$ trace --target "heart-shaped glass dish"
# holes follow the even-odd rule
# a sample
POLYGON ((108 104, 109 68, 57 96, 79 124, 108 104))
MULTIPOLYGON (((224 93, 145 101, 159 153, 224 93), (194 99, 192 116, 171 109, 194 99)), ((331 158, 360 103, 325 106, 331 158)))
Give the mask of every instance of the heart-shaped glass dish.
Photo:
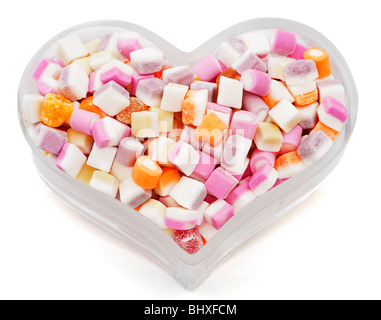
POLYGON ((41 177, 56 196, 67 205, 84 216, 137 248, 159 264, 176 278, 186 288, 193 289, 200 285, 215 267, 246 240, 264 227, 280 217, 306 198, 318 188, 340 160, 354 128, 357 113, 358 99, 354 80, 344 58, 331 42, 320 33, 303 24, 288 20, 271 18, 249 20, 230 27, 215 36, 192 52, 184 52, 178 49, 154 33, 140 26, 122 21, 98 21, 82 24, 64 31, 50 40, 36 53, 27 66, 20 82, 18 96, 18 114, 23 133, 31 148, 35 164, 41 177), (192 65, 211 52, 215 52, 221 42, 237 35, 254 30, 266 30, 270 31, 276 28, 297 32, 300 43, 309 46, 318 46, 329 53, 333 76, 342 83, 346 92, 346 104, 348 115, 345 125, 332 147, 323 158, 313 164, 306 169, 250 203, 224 225, 200 251, 191 255, 182 250, 170 237, 144 217, 122 203, 96 190, 69 176, 57 168, 54 163, 48 160, 42 150, 38 149, 30 137, 22 113, 21 102, 23 95, 37 92, 36 83, 31 76, 41 59, 55 56, 55 45, 58 39, 73 33, 78 34, 84 42, 101 37, 113 31, 136 31, 162 50, 172 65, 192 65))

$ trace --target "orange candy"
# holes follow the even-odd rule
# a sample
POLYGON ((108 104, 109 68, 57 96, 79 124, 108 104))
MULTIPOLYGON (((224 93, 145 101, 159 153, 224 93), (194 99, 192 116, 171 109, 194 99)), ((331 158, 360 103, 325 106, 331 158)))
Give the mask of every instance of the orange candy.
POLYGON ((280 102, 279 101, 275 99, 269 94, 266 96, 262 97, 263 100, 269 108, 270 110, 276 105, 280 102))
POLYGON ((132 173, 132 178, 135 183, 142 188, 147 189, 152 189, 156 188, 159 182, 161 176, 163 172, 160 166, 149 156, 140 156, 137 160, 133 168, 132 173))
POLYGON ((100 108, 93 104, 93 96, 89 96, 81 101, 79 108, 83 110, 95 113, 99 116, 100 120, 101 119, 109 115, 103 112, 100 108))
POLYGON ((277 170, 280 168, 285 167, 292 164, 296 164, 302 161, 297 152, 298 151, 292 151, 287 153, 286 153, 277 158, 275 162, 274 168, 277 170))
POLYGON ((216 84, 219 85, 219 81, 221 76, 222 76, 233 79, 238 80, 240 80, 240 74, 235 70, 231 67, 229 67, 220 74, 216 79, 216 84))
POLYGON ((332 129, 327 126, 320 121, 318 121, 318 122, 315 126, 311 131, 320 131, 324 132, 333 142, 336 139, 339 133, 339 132, 332 129))
POLYGON ((162 79, 162 75, 164 70, 171 68, 171 67, 165 64, 163 64, 161 70, 154 73, 153 72, 154 77, 162 79))
POLYGON ((196 128, 195 135, 196 139, 206 142, 213 146, 217 145, 221 142, 224 132, 228 127, 213 111, 204 117, 201 124, 196 128))
POLYGON ((167 196, 171 190, 180 180, 180 174, 178 170, 174 168, 167 167, 163 167, 162 170, 162 174, 159 181, 157 186, 154 191, 159 195, 162 196, 167 196))
POLYGON ((318 101, 318 91, 317 89, 313 91, 308 93, 297 96, 294 96, 295 102, 293 103, 297 106, 305 106, 313 103, 318 101))
POLYGON ((41 119, 44 124, 51 127, 58 127, 62 125, 71 115, 74 109, 74 105, 70 101, 63 97, 55 94, 50 93, 46 95, 43 101, 41 109, 41 119))
POLYGON ((150 107, 144 104, 142 101, 135 97, 130 97, 130 103, 128 107, 116 115, 116 119, 121 122, 125 124, 131 125, 131 115, 133 112, 148 111, 150 110, 150 107))
POLYGON ((325 51, 317 47, 311 47, 304 52, 303 57, 305 59, 310 59, 314 61, 316 65, 319 75, 319 79, 325 78, 332 74, 331 70, 328 53, 325 51))

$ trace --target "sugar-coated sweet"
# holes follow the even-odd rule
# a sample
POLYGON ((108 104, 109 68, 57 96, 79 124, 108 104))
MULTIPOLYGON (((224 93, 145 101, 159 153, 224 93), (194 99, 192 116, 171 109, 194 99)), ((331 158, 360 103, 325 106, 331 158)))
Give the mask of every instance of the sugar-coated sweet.
MULTIPOLYGON (((250 112, 255 114, 257 117, 259 122, 263 122, 266 117, 268 113, 269 109, 269 108, 262 98, 256 95, 246 91, 245 90, 243 94, 242 109, 250 112)), ((271 89, 271 84, 270 87, 271 89)))
POLYGON ((165 220, 165 225, 170 228, 177 230, 187 230, 192 229, 196 227, 201 213, 197 210, 188 210, 184 208, 178 207, 169 207, 166 209, 165 220))
POLYGON ((108 83, 104 85, 96 91, 95 91, 93 100, 94 104, 107 114, 113 117, 127 107, 130 103, 130 97, 128 91, 117 83, 113 81, 109 81, 108 83))
POLYGON ((183 109, 182 108, 183 101, 188 90, 188 86, 183 85, 174 83, 168 83, 164 88, 163 92, 163 96, 161 101, 160 108, 163 110, 173 112, 179 112, 183 109))
POLYGON ((59 56, 65 65, 67 65, 75 59, 80 58, 87 56, 88 52, 87 48, 86 47, 83 43, 79 36, 75 34, 68 36, 57 41, 57 52, 59 56))
POLYGON ((195 71, 200 80, 209 82, 215 80, 218 75, 222 72, 222 68, 217 59, 214 55, 210 53, 210 54, 207 55, 202 59, 193 65, 193 68, 195 71))
POLYGON ((52 78, 56 80, 59 78, 60 73, 62 69, 61 65, 56 61, 52 59, 42 59, 35 70, 33 74, 33 78, 37 81, 38 81, 43 77, 48 77, 52 78))
POLYGON ((136 97, 140 99, 143 103, 149 106, 160 106, 165 85, 165 83, 163 80, 156 78, 147 78, 145 79, 141 79, 138 83, 136 90, 136 97))
POLYGON ((156 161, 159 165, 164 166, 172 166, 172 165, 169 160, 169 154, 171 150, 175 145, 176 143, 175 141, 164 136, 159 136, 159 137, 149 142, 148 147, 148 155, 151 156, 152 160, 156 161))
POLYGON ((86 97, 88 90, 89 82, 89 78, 85 71, 77 64, 73 63, 68 66, 62 69, 58 82, 59 89, 60 93, 62 93, 64 97, 71 101, 79 100, 86 97))
POLYGON ((193 71, 190 67, 186 66, 179 66, 175 67, 169 68, 163 71, 162 76, 163 81, 167 83, 172 83, 184 85, 189 87, 192 82, 193 82, 195 77, 193 71))
POLYGON ((315 61, 308 59, 302 59, 300 60, 292 61, 284 68, 285 80, 287 85, 303 85, 312 81, 318 78, 319 76, 316 66, 315 61))
POLYGON ((250 159, 250 167, 253 174, 262 166, 266 164, 271 165, 269 166, 274 166, 277 154, 274 152, 264 151, 257 149, 253 151, 253 152, 250 159))
POLYGON ((215 101, 217 92, 217 84, 213 82, 199 81, 193 81, 195 82, 191 83, 190 88, 192 90, 201 90, 206 89, 208 92, 208 102, 210 102, 215 101))
POLYGON ((213 111, 205 116, 200 124, 196 129, 194 134, 197 139, 215 146, 221 143, 228 127, 213 111))
POLYGON ((218 51, 218 58, 226 67, 230 67, 246 50, 247 49, 245 45, 241 39, 236 38, 232 38, 230 39, 225 41, 220 44, 218 51))
POLYGON ((132 176, 132 173, 133 167, 129 167, 125 166, 117 161, 115 159, 110 170, 110 174, 112 175, 120 181, 120 182, 132 176))
POLYGON ((235 174, 239 174, 244 172, 246 168, 245 165, 246 158, 248 154, 252 144, 252 140, 248 139, 241 135, 237 134, 233 134, 229 136, 224 144, 223 151, 221 157, 221 167, 235 174))
POLYGON ((309 165, 323 157, 325 153, 329 150, 333 143, 331 139, 322 131, 313 131, 304 139, 303 139, 298 147, 297 152, 299 156, 302 160, 305 165, 309 165))
POLYGON ((165 223, 165 217, 167 209, 165 205, 160 202, 160 201, 152 199, 150 199, 142 205, 139 210, 140 215, 141 214, 158 226, 158 227, 162 229, 166 229, 167 227, 165 223))
POLYGON ((223 122, 228 126, 230 125, 230 122, 232 117, 232 113, 233 113, 231 108, 220 105, 212 102, 208 102, 207 105, 206 113, 207 115, 210 113, 215 113, 219 119, 223 122))
POLYGON ((150 74, 156 72, 160 70, 163 63, 164 59, 163 53, 159 50, 155 48, 143 48, 138 50, 132 51, 130 54, 130 60, 134 68, 138 73, 143 74, 150 74))
POLYGON ((303 162, 296 151, 291 151, 289 152, 284 154, 280 156, 276 159, 274 167, 275 169, 278 173, 278 179, 284 179, 289 178, 305 169, 305 166, 303 162))
POLYGON ((175 201, 182 206, 190 210, 195 210, 199 207, 206 196, 207 192, 204 184, 194 179, 185 176, 184 175, 171 191, 169 195, 174 198, 175 201))
POLYGON ((142 111, 138 112, 131 113, 131 132, 135 137, 142 138, 150 138, 159 136, 159 123, 158 114, 154 112, 150 111, 142 111))
POLYGON ((128 126, 110 117, 105 117, 95 121, 92 126, 92 133, 95 142, 99 148, 111 147, 112 146, 117 146, 122 139, 131 135, 131 128, 128 126))
POLYGON ((226 199, 226 202, 233 206, 234 212, 236 213, 246 206, 249 203, 255 199, 256 197, 255 193, 250 189, 249 185, 249 181, 246 181, 236 187, 228 196, 226 199))
POLYGON ((134 165, 132 173, 132 178, 135 183, 141 187, 145 189, 153 189, 157 187, 159 181, 162 174, 162 170, 160 166, 149 156, 141 156, 137 158, 137 159, 134 165))
POLYGON ((199 251, 202 247, 203 246, 203 242, 202 237, 199 231, 195 228, 194 229, 188 230, 177 230, 173 233, 172 237, 175 243, 179 245, 179 247, 189 254, 194 254, 199 251))
POLYGON ((32 123, 37 123, 41 121, 41 110, 42 104, 44 100, 44 96, 43 96, 39 94, 27 94, 22 97, 22 110, 24 118, 27 122, 32 123))
POLYGON ((291 54, 295 51, 297 43, 297 38, 295 33, 288 31, 280 29, 276 29, 273 33, 270 42, 271 47, 271 51, 282 55, 287 55, 291 54))
POLYGON ((342 128, 348 116, 345 106, 341 103, 335 99, 331 97, 325 97, 317 109, 317 113, 320 121, 329 127, 336 131, 341 131, 342 128))
POLYGON ((86 134, 88 135, 92 135, 92 129, 94 124, 98 119, 99 121, 99 116, 95 113, 88 111, 80 109, 75 109, 77 110, 74 110, 70 118, 70 125, 73 129, 86 134))
POLYGON ((157 185, 154 189, 154 192, 160 196, 168 196, 172 190, 180 180, 181 177, 179 172, 177 169, 168 167, 163 167, 161 176, 157 185))
POLYGON ((278 152, 281 148, 283 141, 283 136, 278 126, 272 123, 260 122, 258 124, 254 140, 256 146, 259 150, 271 152, 278 152))
POLYGON ((168 158, 171 164, 173 164, 178 170, 182 172, 187 176, 191 175, 195 169, 199 162, 200 156, 198 152, 189 144, 181 140, 179 140, 170 150, 168 158))
POLYGON ((238 183, 238 180, 234 177, 228 172, 220 167, 219 167, 214 170, 205 183, 206 190, 218 199, 225 199, 238 183))
POLYGON ((263 101, 267 104, 267 106, 271 109, 282 100, 285 99, 292 103, 296 100, 294 98, 292 95, 284 84, 280 81, 279 81, 272 79, 271 81, 270 90, 269 94, 267 96, 263 97, 263 101))
POLYGON ((86 134, 82 132, 77 131, 70 127, 67 131, 68 143, 74 144, 75 145, 80 149, 83 154, 88 155, 91 151, 94 141, 93 136, 91 135, 86 134))
POLYGON ((206 153, 201 151, 198 151, 199 157, 199 161, 197 165, 193 171, 191 177, 205 181, 208 179, 214 170, 217 164, 217 160, 213 157, 206 153))
POLYGON ((152 190, 148 189, 144 189, 139 186, 133 181, 132 177, 128 177, 128 178, 122 181, 119 186, 120 201, 125 204, 133 208, 135 208, 143 204, 151 198, 152 194, 152 190))
POLYGON ((234 211, 233 206, 228 203, 224 200, 223 199, 219 199, 210 205, 205 211, 205 217, 206 221, 212 225, 212 226, 218 230, 231 218, 233 217, 234 213, 234 211))
POLYGON ((41 125, 35 142, 37 147, 50 153, 54 155, 58 155, 63 147, 68 141, 67 133, 64 131, 58 130, 45 125, 41 125))
POLYGON ((283 139, 282 146, 278 154, 282 154, 287 153, 291 151, 295 151, 299 145, 303 131, 302 127, 298 125, 296 125, 291 131, 287 132, 282 131, 283 139))
POLYGON ((204 89, 205 90, 188 90, 182 103, 182 121, 184 124, 196 126, 200 125, 202 121, 205 114, 206 107, 208 99, 208 91, 204 89))
POLYGON ((303 56, 304 59, 310 59, 314 61, 316 65, 319 76, 319 80, 327 77, 331 75, 331 65, 330 67, 329 57, 327 52, 315 46, 314 46, 304 51, 303 56))
POLYGON ((109 172, 113 163, 117 151, 117 147, 111 147, 99 148, 95 142, 90 153, 88 157, 87 162, 88 165, 100 170, 107 172, 109 172))
POLYGON ((269 111, 269 114, 272 119, 283 131, 288 132, 292 130, 302 119, 300 114, 297 108, 287 100, 282 100, 269 111))
POLYGON ((270 90, 271 81, 271 77, 266 73, 258 70, 252 69, 248 69, 243 72, 240 80, 243 84, 243 89, 259 96, 265 96, 269 94, 270 90))
POLYGON ((99 70, 99 75, 101 82, 105 84, 110 81, 114 81, 123 87, 126 87, 132 80, 132 75, 137 73, 128 65, 116 59, 113 59, 107 63, 102 66, 99 70))
POLYGON ((265 72, 267 71, 267 67, 263 61, 258 57, 256 53, 251 50, 248 50, 242 54, 231 66, 232 68, 242 75, 243 72, 250 69, 265 72))
POLYGON ((329 80, 325 81, 322 81, 317 83, 318 90, 319 94, 319 100, 320 104, 324 99, 324 98, 329 97, 333 98, 337 100, 341 103, 345 105, 346 104, 345 93, 345 89, 343 85, 339 81, 335 80, 329 80))
POLYGON ((241 110, 234 113, 230 126, 230 128, 232 132, 232 134, 237 134, 242 135, 246 138, 250 140, 253 140, 257 128, 258 122, 258 117, 253 113, 246 111, 241 110))
POLYGON ((241 109, 242 105, 243 87, 243 83, 237 80, 222 76, 220 79, 219 83, 217 99, 218 104, 237 109, 241 109))
POLYGON ((248 186, 254 193, 257 197, 263 194, 271 188, 275 183, 278 177, 278 173, 273 167, 273 166, 267 164, 262 166, 253 174, 253 175, 249 180, 248 186))

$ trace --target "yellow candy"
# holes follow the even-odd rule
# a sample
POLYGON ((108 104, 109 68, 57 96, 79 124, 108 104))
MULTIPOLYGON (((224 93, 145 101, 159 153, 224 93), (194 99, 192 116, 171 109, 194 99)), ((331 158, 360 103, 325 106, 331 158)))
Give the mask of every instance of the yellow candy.
POLYGON ((89 154, 91 151, 94 141, 92 136, 81 132, 79 132, 71 128, 67 130, 68 140, 68 142, 73 144, 77 146, 84 154, 89 154))
POLYGON ((82 168, 78 175, 77 175, 76 179, 86 184, 89 184, 92 178, 93 174, 97 169, 94 168, 85 164, 82 168))
POLYGON ((154 112, 158 114, 159 126, 159 132, 161 133, 165 133, 170 132, 173 128, 174 117, 174 113, 172 112, 167 111, 163 110, 158 107, 152 107, 151 106, 150 111, 154 112))

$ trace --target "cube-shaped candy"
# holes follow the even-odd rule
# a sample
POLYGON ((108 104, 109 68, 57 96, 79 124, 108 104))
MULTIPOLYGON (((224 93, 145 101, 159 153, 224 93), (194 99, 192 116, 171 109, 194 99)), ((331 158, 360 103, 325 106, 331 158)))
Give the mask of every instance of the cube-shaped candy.
POLYGON ((186 125, 185 124, 181 132, 180 139, 181 140, 189 144, 196 150, 201 150, 203 146, 204 142, 199 140, 196 136, 196 130, 194 127, 186 125))
POLYGON ((296 48, 297 40, 296 33, 285 30, 280 29, 276 29, 273 33, 270 40, 271 51, 282 55, 288 55, 294 52, 295 48, 296 48))
POLYGON ((293 129, 302 119, 302 118, 297 108, 290 103, 289 100, 282 100, 275 106, 269 111, 269 114, 272 119, 281 129, 287 133, 293 129))
POLYGON ((287 87, 290 92, 294 97, 306 94, 316 90, 317 89, 316 82, 314 81, 310 81, 300 85, 287 85, 287 87))
POLYGON ((119 186, 119 181, 112 175, 105 172, 96 170, 93 174, 89 184, 92 187, 114 198, 115 198, 118 192, 119 186))
POLYGON ((246 159, 247 156, 252 144, 252 140, 248 139, 241 135, 237 134, 233 134, 229 136, 224 145, 223 152, 221 158, 221 167, 227 170, 232 173, 236 174, 240 174, 244 172, 246 168, 245 165, 247 166, 246 159))
POLYGON ((57 167, 61 170, 73 177, 76 177, 79 173, 82 167, 86 161, 86 156, 82 153, 78 147, 73 144, 65 143, 60 152, 57 158, 56 163, 57 167))
POLYGON ((37 89, 40 95, 45 96, 50 93, 57 94, 61 94, 60 92, 58 80, 52 78, 52 77, 42 76, 37 83, 37 89))
POLYGON ((152 190, 142 188, 135 183, 131 176, 120 183, 119 188, 120 197, 120 201, 133 208, 135 208, 141 205, 150 199, 152 195, 152 190))
POLYGON ((68 142, 75 145, 80 149, 83 154, 88 155, 91 151, 94 141, 92 136, 75 130, 71 128, 67 129, 68 142))
POLYGON ((174 83, 168 83, 164 88, 163 95, 160 106, 161 109, 166 111, 175 112, 180 112, 182 109, 182 104, 186 94, 188 90, 188 86, 183 85, 174 83))
POLYGON ((238 134, 243 136, 250 140, 253 140, 257 128, 258 122, 258 117, 253 113, 246 111, 238 111, 234 113, 231 123, 230 128, 232 132, 232 134, 238 134))
POLYGON ((167 166, 172 166, 168 158, 169 156, 170 151, 172 148, 176 143, 175 141, 163 136, 159 136, 158 138, 153 140, 149 142, 148 147, 148 155, 152 157, 152 160, 157 161, 160 165, 167 166))
POLYGON ((73 63, 68 66, 62 69, 58 82, 60 91, 65 97, 71 101, 79 100, 86 97, 88 90, 89 82, 89 78, 85 71, 76 63, 73 63))
POLYGON ((232 68, 242 75, 244 71, 249 69, 258 70, 262 72, 266 72, 267 71, 267 67, 263 61, 256 55, 256 53, 251 50, 248 50, 240 56, 231 66, 232 68))
POLYGON ((213 157, 206 153, 201 151, 198 151, 198 152, 200 156, 199 162, 193 172, 191 176, 192 177, 196 179, 206 181, 210 176, 214 170, 217 164, 217 160, 213 157))
POLYGON ((150 107, 146 105, 139 99, 135 97, 130 97, 130 102, 129 106, 117 114, 116 117, 117 120, 125 124, 131 125, 131 114, 135 112, 145 111, 149 111, 150 107))
POLYGON ((172 148, 169 153, 169 157, 168 158, 171 164, 173 164, 179 171, 183 172, 187 176, 191 175, 198 164, 200 159, 200 155, 192 146, 185 142, 180 139, 172 148))
POLYGON ((146 217, 148 219, 160 228, 162 229, 166 229, 167 227, 165 223, 165 215, 167 210, 166 206, 159 201, 154 199, 150 199, 142 205, 139 210, 139 213, 146 217))
POLYGON ((136 97, 140 99, 144 103, 149 106, 160 106, 163 94, 165 83, 163 80, 156 78, 149 78, 140 80, 137 86, 136 93, 136 97))
POLYGON ((136 184, 145 189, 152 189, 156 188, 163 170, 161 168, 150 156, 141 156, 138 157, 133 169, 132 174, 132 178, 136 184))
POLYGON ((173 112, 165 111, 158 107, 150 107, 150 111, 158 114, 159 128, 159 132, 161 133, 165 133, 170 132, 173 128, 174 117, 174 113, 173 112))
POLYGON ((270 165, 266 164, 258 169, 249 180, 249 187, 254 193, 257 197, 263 194, 269 190, 271 188, 272 188, 278 178, 278 172, 270 165))
POLYGON ((105 84, 110 81, 114 81, 119 84, 123 87, 126 87, 130 83, 132 79, 132 75, 135 75, 136 73, 130 66, 116 59, 114 59, 103 65, 99 70, 100 80, 105 84))
POLYGON ((158 114, 154 112, 150 111, 141 111, 139 112, 135 112, 131 114, 131 130, 132 134, 136 137, 143 138, 150 138, 159 136, 159 123, 158 114))
POLYGON ((317 112, 316 112, 319 105, 319 104, 320 103, 316 102, 309 105, 298 107, 297 105, 297 108, 302 117, 302 119, 299 123, 298 125, 303 129, 312 129, 317 124, 318 120, 317 112))
POLYGON ((33 74, 33 78, 37 81, 41 78, 45 76, 45 77, 49 77, 57 80, 59 77, 62 67, 55 60, 51 59, 43 59, 38 65, 33 74))
POLYGON ((317 113, 320 121, 329 127, 336 131, 341 131, 344 124, 348 116, 345 106, 337 100, 331 97, 325 97, 317 109, 317 113))
POLYGON ((111 51, 109 50, 105 50, 107 51, 99 51, 95 53, 90 56, 90 63, 89 61, 90 66, 94 71, 99 69, 104 65, 113 60, 116 59, 116 55, 111 51))
POLYGON ((205 89, 208 90, 208 102, 210 102, 215 101, 216 97, 217 89, 217 84, 215 83, 203 81, 195 81, 190 85, 190 89, 193 90, 201 90, 205 89))
POLYGON ((267 96, 263 97, 263 100, 271 110, 279 101, 285 99, 292 103, 296 100, 294 98, 291 94, 287 88, 281 81, 273 80, 271 82, 269 94, 267 96))
POLYGON ((297 42, 294 52, 288 55, 289 58, 293 58, 294 59, 299 60, 303 59, 304 52, 308 49, 306 47, 298 43, 297 42))
POLYGON ((87 56, 88 52, 87 49, 80 38, 77 34, 74 34, 60 39, 57 43, 57 52, 59 56, 65 65, 67 65, 75 59, 80 58, 87 56))
POLYGON ((222 76, 220 79, 217 99, 217 103, 228 107, 240 109, 242 108, 243 84, 240 81, 222 76))
POLYGON ((212 102, 208 102, 207 105, 207 114, 211 113, 215 113, 221 121, 225 123, 228 127, 230 124, 230 123, 232 116, 232 109, 228 107, 222 106, 218 104, 212 102))
POLYGON ((145 75, 138 74, 136 75, 132 75, 132 79, 130 84, 129 84, 127 88, 131 95, 135 96, 136 94, 137 87, 139 82, 144 79, 154 78, 154 76, 153 74, 149 74, 145 75))
POLYGON ((92 132, 95 142, 99 148, 111 147, 112 146, 117 146, 122 139, 131 135, 131 131, 130 127, 110 117, 105 117, 96 121, 95 121, 92 128, 92 132))
POLYGON ((248 49, 249 50, 254 53, 261 56, 266 55, 270 52, 270 45, 269 40, 267 36, 264 32, 258 31, 251 31, 245 33, 241 35, 241 38, 244 43, 248 49))
POLYGON ((150 74, 161 70, 164 59, 163 53, 159 50, 155 48, 149 47, 151 48, 145 48, 133 51, 130 54, 130 60, 134 68, 138 73, 143 74, 150 74))
POLYGON ((44 96, 43 96, 39 94, 27 94, 22 97, 22 110, 24 118, 24 119, 30 123, 36 123, 41 121, 41 110, 42 104, 44 100, 44 96))
POLYGON ((117 46, 118 41, 120 37, 120 32, 111 32, 105 35, 102 39, 102 41, 98 49, 100 51, 112 51, 118 59, 122 60, 125 58, 124 57, 120 52, 117 46))
POLYGON ((225 41, 220 44, 218 51, 218 58, 226 67, 230 67, 246 50, 247 49, 245 45, 241 39, 236 38, 232 38, 230 39, 225 41))
POLYGON ((171 228, 177 230, 189 230, 195 228, 199 219, 200 213, 198 210, 188 210, 183 208, 177 207, 170 207, 166 209, 165 222, 166 227, 171 228))
POLYGON ((180 174, 178 170, 174 168, 164 167, 162 169, 162 174, 159 181, 157 186, 154 190, 155 193, 161 196, 168 196, 171 191, 180 180, 180 174))
POLYGON ((111 168, 110 173, 112 175, 121 182, 128 178, 132 176, 132 173, 133 167, 127 167, 119 163, 118 161, 114 160, 113 164, 111 168))
POLYGON ((131 167, 135 164, 137 158, 144 154, 144 146, 141 142, 136 139, 132 137, 126 137, 121 140, 119 144, 118 151, 116 155, 115 160, 124 166, 131 167))
POLYGON ((182 104, 182 120, 184 124, 196 126, 200 125, 204 117, 206 109, 208 94, 207 90, 188 90, 182 104))
POLYGON ((218 75, 222 72, 222 69, 220 64, 216 58, 212 53, 210 53, 207 55, 202 59, 193 65, 193 68, 195 71, 200 80, 210 82, 215 80, 218 75))
POLYGON ((326 98, 324 97, 329 97, 333 98, 337 100, 341 103, 345 105, 346 101, 345 94, 345 89, 343 85, 339 81, 335 80, 331 80, 327 81, 323 81, 318 83, 317 85, 319 93, 319 99, 320 103, 326 98))
POLYGON ((279 152, 280 155, 286 153, 293 151, 297 151, 296 150, 299 145, 303 131, 302 127, 300 125, 296 125, 291 131, 287 132, 282 132, 283 137, 283 141, 282 146, 279 152))
POLYGON ((249 188, 249 181, 245 181, 245 182, 239 185, 230 193, 226 199, 226 202, 233 206, 235 214, 256 198, 256 196, 254 192, 249 188))
POLYGON ((286 66, 284 70, 286 85, 303 85, 315 80, 319 77, 315 62, 310 59, 304 59, 298 60, 293 61, 286 66))
POLYGON ((117 46, 119 50, 123 56, 130 60, 130 56, 131 52, 138 50, 143 48, 139 41, 140 36, 138 33, 134 32, 127 32, 125 33, 121 33, 118 41, 117 46))
POLYGON ((299 146, 297 150, 298 156, 302 159, 303 163, 307 166, 318 160, 324 156, 326 152, 330 149, 333 143, 331 139, 322 131, 312 131, 306 138, 301 141, 299 146))
POLYGON ((98 38, 95 38, 91 40, 90 41, 85 43, 85 47, 87 48, 88 52, 88 54, 92 55, 96 53, 101 45, 102 39, 98 38))
POLYGON ((270 56, 268 60, 268 74, 272 79, 276 79, 280 80, 285 81, 285 70, 286 66, 296 60, 283 56, 270 56))
POLYGON ((186 66, 179 66, 175 67, 169 68, 163 71, 162 78, 166 83, 174 83, 184 85, 189 87, 190 85, 194 80, 195 76, 193 71, 190 67, 186 66))
POLYGON ((88 78, 93 71, 93 70, 90 65, 90 57, 88 56, 89 57, 80 58, 73 61, 72 64, 76 64, 87 74, 88 78))
POLYGON ((66 142, 67 144, 68 138, 66 132, 43 125, 41 125, 40 130, 35 143, 37 147, 50 153, 54 155, 58 155, 63 147, 66 142))
POLYGON ((94 144, 88 158, 87 163, 90 166, 100 170, 108 173, 110 170, 114 160, 117 150, 117 148, 115 147, 98 148, 95 142, 94 144))
POLYGON ((305 166, 301 159, 298 155, 296 149, 295 151, 291 151, 280 156, 277 159, 274 166, 275 170, 277 170, 278 174, 278 179, 282 179, 289 178, 305 169, 305 166))
POLYGON ((196 128, 195 132, 195 136, 199 141, 203 141, 208 143, 214 146, 220 144, 225 134, 228 127, 213 111, 205 116, 202 120, 201 124, 196 128))
POLYGON ((88 185, 90 183, 93 173, 98 170, 94 168, 90 166, 89 166, 85 163, 79 173, 76 177, 76 179, 88 185))
POLYGON ((260 122, 257 127, 257 130, 254 139, 255 144, 258 149, 264 151, 274 152, 278 152, 281 148, 283 140, 283 136, 278 126, 272 123, 260 122))
POLYGON ((114 81, 110 81, 104 85, 94 93, 93 103, 97 106, 103 111, 110 116, 114 116, 126 108, 130 103, 130 97, 128 91, 114 81))
POLYGON ((233 217, 234 213, 234 211, 233 206, 226 202, 225 200, 219 199, 210 205, 206 210, 204 214, 205 214, 205 220, 218 230, 231 218, 233 217))
POLYGON ((218 199, 225 199, 238 183, 238 180, 235 178, 228 172, 220 167, 213 171, 213 172, 207 180, 205 184, 207 191, 218 199))
POLYGON ((95 70, 97 71, 93 71, 90 75, 89 80, 88 92, 91 94, 94 94, 94 92, 101 88, 104 84, 100 79, 100 74, 99 70, 95 70))
POLYGON ((206 197, 207 193, 206 189, 203 183, 189 177, 183 176, 177 184, 171 191, 169 195, 174 198, 175 201, 182 206, 190 210, 197 210, 206 197))

